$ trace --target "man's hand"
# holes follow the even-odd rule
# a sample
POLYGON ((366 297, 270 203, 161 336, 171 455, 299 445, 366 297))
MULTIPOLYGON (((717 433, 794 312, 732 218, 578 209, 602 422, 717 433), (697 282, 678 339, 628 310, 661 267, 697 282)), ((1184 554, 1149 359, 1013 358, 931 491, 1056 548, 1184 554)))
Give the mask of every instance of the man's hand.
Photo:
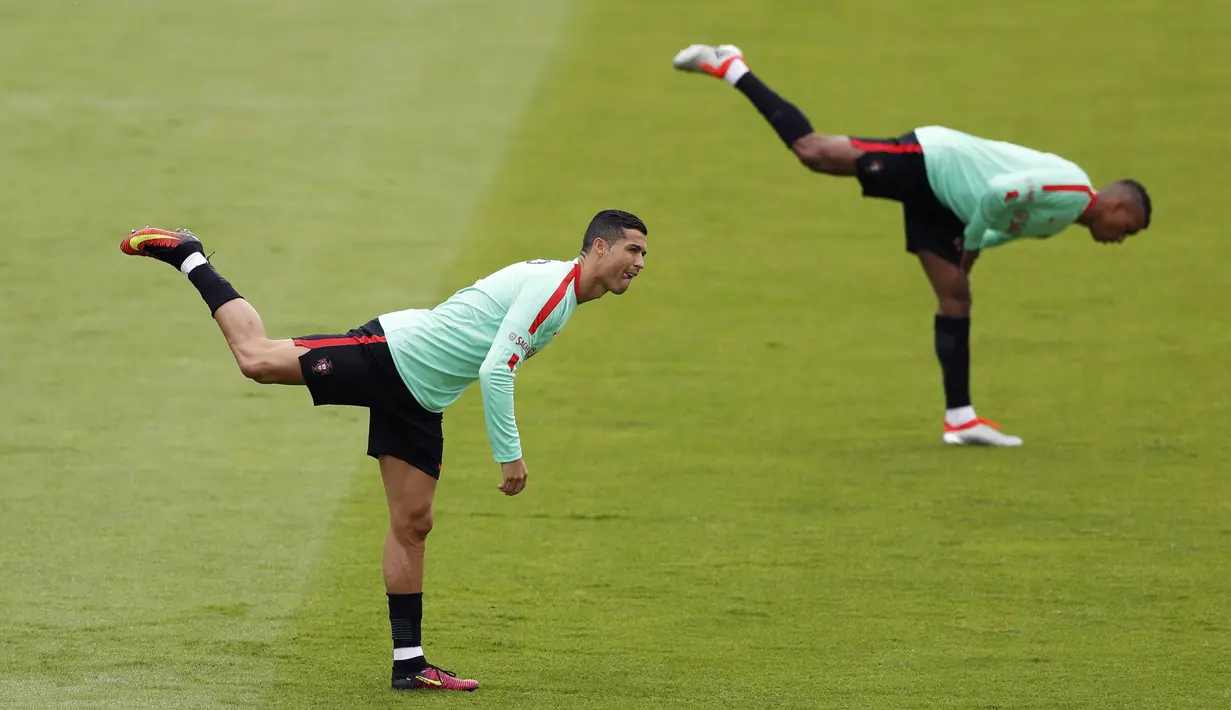
POLYGON ((961 270, 968 275, 971 271, 975 262, 980 254, 979 250, 963 250, 961 255, 960 266, 961 270))
POLYGON ((501 468, 503 480, 502 484, 498 487, 505 495, 510 496, 516 495, 523 490, 526 485, 527 479, 527 470, 523 458, 518 460, 501 464, 501 468))

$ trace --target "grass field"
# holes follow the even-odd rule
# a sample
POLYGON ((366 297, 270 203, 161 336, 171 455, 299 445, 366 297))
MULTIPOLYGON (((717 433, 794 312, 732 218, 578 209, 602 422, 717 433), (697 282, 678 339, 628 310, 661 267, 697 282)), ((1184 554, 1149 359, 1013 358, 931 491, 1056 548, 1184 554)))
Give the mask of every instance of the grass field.
POLYGON ((510 708, 1231 708, 1231 443, 1231 309, 1225 273, 1231 250, 1220 216, 1231 163, 1231 57, 1217 1, 1128 0, 1108 6, 1044 0, 1023 11, 954 0, 797 2, 606 0, 366 0, 354 3, 51 0, 0 5, 0 304, 0 708, 510 708), (203 237, 219 269, 260 309, 273 336, 343 331, 387 310, 428 305, 508 262, 537 257, 571 258, 588 217, 605 206, 634 210, 650 224, 648 268, 627 295, 584 306, 552 347, 520 372, 518 410, 532 483, 517 499, 500 496, 474 391, 446 415, 448 445, 428 563, 425 634, 429 658, 484 682, 475 696, 405 696, 388 691, 388 624, 378 565, 386 512, 374 464, 364 456, 364 412, 310 407, 306 393, 243 381, 195 292, 167 267, 123 258, 115 246, 130 227, 190 225, 203 237), (987 253, 975 274, 974 393, 981 410, 1027 440, 1021 451, 947 450, 939 445, 940 380, 931 349, 931 296, 916 264, 904 254, 895 206, 859 200, 857 185, 806 175, 737 91, 669 70, 672 53, 692 41, 739 42, 760 76, 807 112, 818 130, 877 137, 936 122, 1053 151, 1080 162, 1097 182, 1136 176, 1153 191, 1156 226, 1121 249, 1097 248, 1082 231, 987 253))

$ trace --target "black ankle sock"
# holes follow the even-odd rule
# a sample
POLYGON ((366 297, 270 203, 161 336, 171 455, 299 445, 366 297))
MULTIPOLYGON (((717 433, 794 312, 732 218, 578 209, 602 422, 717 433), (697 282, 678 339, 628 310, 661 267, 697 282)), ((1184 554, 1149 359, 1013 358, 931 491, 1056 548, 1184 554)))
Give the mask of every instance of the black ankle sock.
MULTIPOLYGON (((421 647, 422 592, 410 594, 397 594, 387 593, 393 645, 394 649, 421 647)), ((400 673, 414 673, 420 671, 427 666, 424 655, 415 658, 394 661, 393 666, 394 671, 400 673)))
POLYGON ((210 264, 203 264, 192 269, 188 275, 190 282, 195 286, 210 309, 212 317, 220 307, 229 301, 242 298, 227 280, 222 277, 210 264))
POLYGON ((947 409, 969 406, 971 402, 969 391, 969 371, 970 353, 969 349, 970 319, 936 315, 934 324, 936 353, 942 368, 947 409))
POLYGON ((198 241, 188 241, 180 245, 171 251, 169 256, 164 259, 167 263, 173 266, 177 269, 180 269, 186 258, 195 253, 204 254, 204 249, 202 244, 198 241))
POLYGON ((771 125, 789 149, 798 139, 813 132, 812 128, 806 116, 795 106, 778 95, 757 78, 752 72, 748 72, 735 84, 736 88, 746 95, 762 115, 771 125))
POLYGON ((393 663, 393 672, 400 676, 408 676, 423 671, 428 665, 424 656, 419 656, 414 658, 405 660, 395 660, 393 663))

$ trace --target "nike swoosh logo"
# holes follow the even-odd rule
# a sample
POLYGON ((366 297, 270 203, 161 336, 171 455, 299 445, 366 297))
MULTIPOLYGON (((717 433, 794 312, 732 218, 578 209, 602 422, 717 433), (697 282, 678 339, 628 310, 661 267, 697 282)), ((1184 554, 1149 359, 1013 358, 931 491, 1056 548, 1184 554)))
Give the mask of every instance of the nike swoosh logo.
POLYGON ((420 675, 416 675, 415 679, 426 684, 434 686, 442 686, 444 682, 437 680, 433 680, 420 675))

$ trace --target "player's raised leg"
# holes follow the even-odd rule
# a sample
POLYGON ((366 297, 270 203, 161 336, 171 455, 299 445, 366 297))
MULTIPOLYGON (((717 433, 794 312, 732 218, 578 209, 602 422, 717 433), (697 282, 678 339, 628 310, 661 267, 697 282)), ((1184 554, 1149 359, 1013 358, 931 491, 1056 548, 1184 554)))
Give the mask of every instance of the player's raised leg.
POLYGON ((290 340, 272 340, 268 338, 258 313, 205 258, 202 242, 189 230, 171 231, 148 227, 133 232, 121 242, 121 250, 126 254, 153 258, 173 266, 186 275, 202 296, 226 339, 240 369, 245 376, 260 383, 299 385, 304 384, 299 358, 308 348, 296 345, 290 340))
POLYGON ((435 690, 476 690, 478 681, 457 678, 454 674, 427 663, 422 647, 421 628, 423 609, 423 586, 426 536, 431 532, 433 521, 432 509, 437 479, 406 462, 392 456, 383 455, 378 458, 390 515, 390 522, 383 553, 383 575, 387 592, 393 647, 392 688, 400 690, 430 689, 435 690))
POLYGON ((678 52, 672 64, 677 70, 695 73, 704 73, 722 79, 742 92, 770 124, 783 142, 805 166, 816 172, 837 176, 856 176, 856 161, 865 151, 852 145, 849 136, 817 134, 802 111, 769 88, 750 70, 739 48, 733 45, 714 46, 695 44, 678 52))
POLYGON ((977 416, 972 403, 969 384, 970 358, 969 346, 972 298, 967 271, 934 253, 921 250, 919 259, 938 299, 938 310, 934 320, 935 350, 942 369, 946 406, 943 442, 952 445, 1020 446, 1023 442, 1020 438, 1003 434, 995 423, 977 416))

